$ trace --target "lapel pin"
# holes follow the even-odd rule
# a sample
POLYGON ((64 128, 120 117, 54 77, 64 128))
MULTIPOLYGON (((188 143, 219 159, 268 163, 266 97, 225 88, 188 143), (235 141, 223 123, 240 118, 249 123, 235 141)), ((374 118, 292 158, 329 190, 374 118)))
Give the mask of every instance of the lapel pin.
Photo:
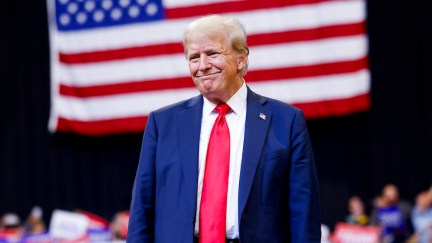
POLYGON ((262 120, 266 120, 266 115, 262 113, 260 113, 259 116, 262 120))

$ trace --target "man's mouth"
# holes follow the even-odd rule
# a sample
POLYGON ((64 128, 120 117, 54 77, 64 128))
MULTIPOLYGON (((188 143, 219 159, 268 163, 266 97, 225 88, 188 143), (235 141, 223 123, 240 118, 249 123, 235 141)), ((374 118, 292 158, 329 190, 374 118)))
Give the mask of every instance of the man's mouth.
POLYGON ((195 77, 200 78, 206 78, 211 77, 215 75, 219 74, 219 72, 214 72, 216 73, 206 74, 198 75, 195 77))

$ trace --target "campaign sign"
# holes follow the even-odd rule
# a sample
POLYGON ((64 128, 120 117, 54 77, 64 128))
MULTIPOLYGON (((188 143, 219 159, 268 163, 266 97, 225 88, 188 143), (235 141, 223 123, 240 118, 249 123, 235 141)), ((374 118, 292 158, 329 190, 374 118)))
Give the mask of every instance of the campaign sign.
POLYGON ((109 229, 109 221, 99 216, 89 212, 80 210, 75 212, 79 213, 87 217, 89 221, 88 229, 93 230, 100 230, 109 229))
POLYGON ((52 243, 53 241, 53 240, 50 235, 50 234, 46 232, 47 233, 35 234, 25 235, 22 239, 22 243, 52 243))
POLYGON ((13 229, 3 229, 1 230, 0 231, 0 243, 12 243, 19 242, 21 237, 20 234, 19 230, 13 229))
POLYGON ((112 235, 109 229, 101 229, 99 230, 88 230, 88 237, 90 242, 99 242, 97 243, 106 242, 111 242, 112 238, 112 235))
POLYGON ((89 221, 87 217, 81 214, 60 210, 54 210, 51 220, 50 227, 50 233, 53 238, 68 240, 74 240, 79 239, 86 236, 88 225, 89 227, 89 221))
POLYGON ((336 226, 332 241, 332 242, 337 243, 380 243, 380 229, 377 227, 356 225, 343 223, 338 223, 336 226))

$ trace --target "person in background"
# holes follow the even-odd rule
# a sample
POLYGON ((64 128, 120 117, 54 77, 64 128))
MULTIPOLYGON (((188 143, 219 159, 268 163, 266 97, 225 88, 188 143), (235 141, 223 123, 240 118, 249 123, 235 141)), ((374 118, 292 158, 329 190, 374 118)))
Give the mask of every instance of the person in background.
POLYGON ((412 221, 415 232, 417 238, 417 242, 422 243, 428 243, 432 242, 432 187, 427 191, 421 192, 416 199, 416 204, 412 212, 412 221))
POLYGON ((368 220, 368 216, 365 213, 364 204, 362 200, 357 196, 354 196, 349 199, 348 204, 348 208, 349 214, 346 218, 346 222, 352 224, 364 225, 368 224, 369 218, 368 220))
POLYGON ((372 212, 370 219, 372 225, 379 226, 381 227, 383 240, 385 242, 391 242, 393 243, 404 242, 411 233, 411 221, 410 219, 412 206, 408 202, 399 198, 399 192, 397 187, 393 184, 389 184, 383 187, 381 196, 377 198, 375 202, 376 206, 372 212))
POLYGON ((115 214, 110 224, 110 229, 112 233, 113 237, 113 240, 126 240, 127 236, 128 227, 129 215, 129 211, 122 211, 115 214))
POLYGON ((42 208, 38 206, 34 206, 31 211, 26 221, 23 226, 25 235, 26 234, 39 234, 45 232, 46 230, 45 224, 42 217, 43 216, 43 212, 42 208))
POLYGON ((0 219, 0 242, 19 242, 23 234, 23 230, 21 226, 21 221, 18 215, 14 213, 4 213, 0 219))

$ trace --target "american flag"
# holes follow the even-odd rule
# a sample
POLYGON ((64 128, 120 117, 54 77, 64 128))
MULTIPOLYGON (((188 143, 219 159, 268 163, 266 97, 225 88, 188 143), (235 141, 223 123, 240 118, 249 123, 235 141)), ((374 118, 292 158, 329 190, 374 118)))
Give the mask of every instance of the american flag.
POLYGON ((307 118, 317 118, 348 114, 369 109, 370 78, 367 62, 367 37, 365 33, 365 0, 145 0, 47 0, 50 33, 52 100, 49 127, 51 131, 71 132, 87 135, 103 135, 143 131, 149 111, 199 94, 190 77, 181 42, 183 30, 188 23, 200 16, 215 13, 221 13, 238 18, 245 26, 248 36, 248 44, 250 49, 249 70, 245 78, 247 84, 257 93, 281 100, 303 109, 307 118))

